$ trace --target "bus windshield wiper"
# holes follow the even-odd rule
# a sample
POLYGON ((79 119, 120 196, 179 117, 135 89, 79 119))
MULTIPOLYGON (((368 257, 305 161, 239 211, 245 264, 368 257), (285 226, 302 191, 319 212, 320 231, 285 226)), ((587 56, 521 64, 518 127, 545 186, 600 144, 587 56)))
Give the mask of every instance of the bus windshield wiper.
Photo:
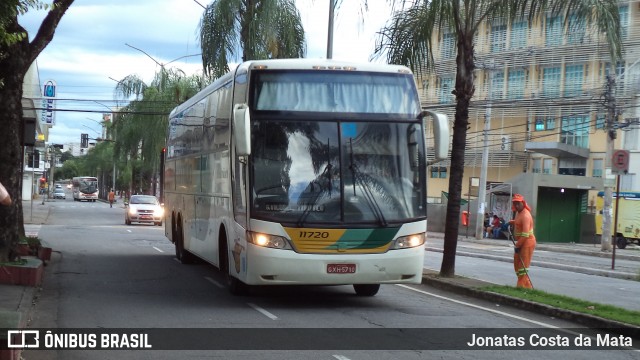
POLYGON ((297 221, 297 227, 303 226, 306 219, 313 208, 318 201, 322 194, 328 191, 330 197, 331 196, 332 188, 332 172, 333 166, 330 161, 330 141, 328 138, 327 143, 327 164, 319 177, 324 181, 320 182, 316 180, 311 181, 309 185, 311 189, 317 184, 320 188, 313 198, 311 202, 304 204, 305 207, 300 217, 297 221), (322 185, 326 181, 327 185, 326 187, 322 185))
POLYGON ((354 160, 353 153, 353 143, 352 145, 353 138, 350 138, 350 164, 349 169, 351 170, 353 179, 353 196, 357 198, 356 189, 356 181, 359 181, 363 189, 364 196, 375 217, 383 227, 387 226, 386 220, 371 190, 369 185, 361 172, 358 168, 354 160))

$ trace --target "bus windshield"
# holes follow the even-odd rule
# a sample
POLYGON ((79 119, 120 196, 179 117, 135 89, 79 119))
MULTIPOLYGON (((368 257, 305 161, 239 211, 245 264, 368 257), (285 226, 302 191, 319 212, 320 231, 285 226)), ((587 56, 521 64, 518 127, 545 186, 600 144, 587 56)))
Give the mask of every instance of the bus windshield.
POLYGON ((86 194, 90 194, 94 193, 99 190, 97 189, 98 185, 97 180, 96 178, 83 178, 78 180, 78 190, 82 193, 86 194))
POLYGON ((422 127, 416 123, 400 122, 309 121, 259 120, 254 123, 252 149, 252 217, 294 225, 354 223, 385 225, 394 222, 401 222, 426 216, 426 204, 424 167, 418 166, 418 161, 424 161, 424 149, 421 141, 416 141, 422 133, 422 127))

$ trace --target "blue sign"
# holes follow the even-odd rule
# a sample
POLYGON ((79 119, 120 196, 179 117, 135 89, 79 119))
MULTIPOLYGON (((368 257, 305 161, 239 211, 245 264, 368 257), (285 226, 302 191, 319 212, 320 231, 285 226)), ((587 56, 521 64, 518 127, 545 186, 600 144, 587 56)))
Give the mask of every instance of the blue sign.
POLYGON ((56 97, 56 85, 54 81, 52 80, 47 80, 49 81, 45 82, 43 94, 44 97, 56 97))
POLYGON ((53 80, 48 80, 44 82, 43 91, 43 95, 41 115, 41 123, 51 126, 55 125, 55 110, 56 106, 55 102, 56 92, 56 82, 53 80))

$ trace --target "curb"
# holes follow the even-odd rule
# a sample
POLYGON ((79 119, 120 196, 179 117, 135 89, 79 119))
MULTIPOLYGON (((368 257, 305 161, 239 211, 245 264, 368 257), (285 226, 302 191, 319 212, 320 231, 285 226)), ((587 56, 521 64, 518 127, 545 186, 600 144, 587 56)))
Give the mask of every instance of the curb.
POLYGON ((457 293, 463 295, 482 299, 540 314, 575 322, 591 328, 612 329, 617 333, 635 338, 640 340, 640 327, 591 315, 563 309, 501 294, 481 290, 475 287, 485 285, 491 284, 480 280, 468 280, 471 282, 475 282, 476 286, 470 285, 470 286, 461 285, 458 280, 467 278, 456 276, 457 280, 440 277, 436 271, 424 270, 422 283, 429 286, 443 290, 457 293))

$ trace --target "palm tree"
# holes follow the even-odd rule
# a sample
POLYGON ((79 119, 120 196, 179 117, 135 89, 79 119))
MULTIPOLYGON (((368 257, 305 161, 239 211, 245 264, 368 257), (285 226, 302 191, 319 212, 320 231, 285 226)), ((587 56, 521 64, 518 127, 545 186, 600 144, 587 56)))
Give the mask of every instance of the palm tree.
POLYGON ((453 130, 450 179, 449 184, 449 199, 446 212, 443 262, 440 271, 441 276, 453 277, 455 273, 455 256, 457 243, 466 139, 469 122, 469 105, 475 91, 473 73, 475 67, 474 36, 483 22, 495 19, 502 19, 512 22, 518 19, 526 19, 531 22, 547 14, 554 16, 562 15, 567 20, 570 14, 584 20, 587 25, 594 25, 600 33, 605 35, 609 48, 613 64, 621 54, 621 41, 617 0, 438 0, 426 1, 414 0, 406 10, 397 12, 380 32, 374 56, 386 55, 388 62, 409 65, 412 69, 433 68, 434 62, 432 42, 439 33, 450 32, 455 35, 457 47, 455 90, 451 92, 456 97, 455 115, 453 130))
POLYGON ((295 5, 295 0, 214 0, 206 8, 200 22, 200 40, 202 52, 203 67, 206 74, 211 77, 216 78, 221 76, 229 70, 228 63, 240 60, 244 61, 255 59, 282 58, 297 58, 304 57, 305 51, 305 36, 299 12, 295 5))

